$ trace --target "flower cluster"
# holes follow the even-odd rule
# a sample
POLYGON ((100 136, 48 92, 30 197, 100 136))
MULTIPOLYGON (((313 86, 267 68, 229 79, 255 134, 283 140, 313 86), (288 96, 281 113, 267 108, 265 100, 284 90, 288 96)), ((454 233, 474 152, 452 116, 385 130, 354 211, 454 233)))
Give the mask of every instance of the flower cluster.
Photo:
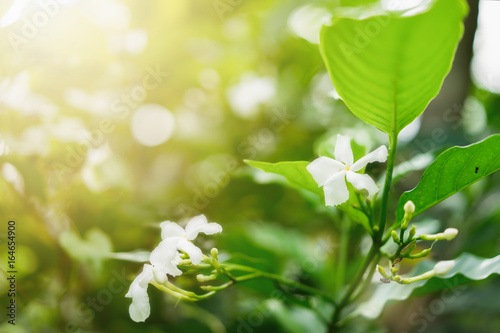
POLYGON ((368 193, 368 199, 378 192, 378 187, 369 175, 356 173, 365 167, 368 163, 375 162, 386 162, 388 153, 386 146, 381 146, 372 152, 354 162, 353 152, 352 151, 349 138, 338 134, 334 153, 335 159, 324 157, 319 157, 307 166, 307 169, 319 186, 324 186, 325 202, 327 206, 334 206, 339 205, 345 202, 349 199, 349 192, 346 181, 353 185, 356 189, 360 190, 365 189, 368 193))
POLYGON ((201 262, 203 255, 201 250, 191 242, 197 237, 200 232, 209 235, 222 232, 222 227, 216 223, 209 223, 204 215, 200 215, 191 219, 188 223, 185 229, 173 222, 167 221, 160 224, 162 241, 159 244, 152 252, 149 259, 150 264, 145 264, 142 272, 133 281, 125 297, 132 298, 132 303, 129 308, 130 317, 137 322, 143 322, 149 317, 150 311, 149 298, 147 292, 148 284, 153 283, 164 284, 168 279, 167 275, 174 276, 182 275, 182 271, 177 267, 181 261, 181 251, 188 255, 192 264, 196 265, 201 262))

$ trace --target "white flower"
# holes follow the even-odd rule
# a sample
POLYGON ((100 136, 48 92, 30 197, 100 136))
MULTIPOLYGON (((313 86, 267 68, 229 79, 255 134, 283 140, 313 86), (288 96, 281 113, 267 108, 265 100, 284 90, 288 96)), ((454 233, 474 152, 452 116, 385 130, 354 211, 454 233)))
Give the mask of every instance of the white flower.
POLYGON ((167 274, 174 276, 183 274, 177 267, 181 259, 174 242, 169 243, 162 243, 151 253, 150 258, 151 265, 145 263, 143 270, 133 281, 125 297, 132 298, 132 302, 129 308, 130 318, 136 322, 142 322, 149 317, 150 311, 149 298, 147 292, 149 282, 157 282, 163 285, 167 280, 167 274))
POLYGON ((372 152, 363 157, 354 163, 353 159, 353 155, 350 144, 350 138, 338 134, 334 153, 335 159, 324 157, 319 157, 307 166, 307 169, 319 186, 324 186, 325 202, 327 206, 334 206, 339 205, 345 202, 349 199, 349 192, 347 186, 346 181, 350 183, 358 190, 364 189, 368 191, 368 197, 370 198, 379 191, 378 187, 370 176, 363 174, 355 173, 364 168, 368 163, 375 162, 385 162, 389 153, 385 146, 381 146, 372 152))
POLYGON ((176 223, 167 221, 160 224, 161 230, 162 228, 161 236, 163 240, 160 244, 159 247, 164 243, 171 244, 176 244, 177 249, 183 251, 188 254, 193 264, 198 264, 202 259, 202 251, 191 242, 191 241, 195 239, 200 232, 209 235, 222 232, 222 227, 217 223, 209 223, 204 215, 199 215, 192 218, 188 223, 185 229, 181 227, 176 223))
POLYGON ((198 264, 202 258, 202 253, 200 249, 190 242, 196 238, 198 233, 202 232, 208 235, 218 233, 222 231, 222 227, 216 223, 209 223, 204 215, 199 215, 190 220, 185 229, 172 222, 164 222, 160 225, 162 230, 161 234, 162 240, 158 246, 152 251, 149 259, 151 264, 145 264, 142 272, 134 279, 125 297, 132 298, 132 302, 129 308, 130 317, 137 322, 143 322, 150 316, 150 309, 149 298, 147 292, 148 284, 152 282, 163 284, 168 280, 167 275, 176 276, 181 275, 182 271, 177 266, 181 260, 179 250, 186 252, 190 257, 193 264, 198 264))

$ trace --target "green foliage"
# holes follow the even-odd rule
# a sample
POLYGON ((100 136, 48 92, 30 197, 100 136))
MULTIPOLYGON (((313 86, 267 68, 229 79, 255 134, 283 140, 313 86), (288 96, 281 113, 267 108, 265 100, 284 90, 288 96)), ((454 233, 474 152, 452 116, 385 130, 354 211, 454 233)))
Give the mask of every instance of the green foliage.
POLYGON ((76 232, 72 231, 64 232, 60 237, 59 241, 64 250, 75 260, 84 263, 88 263, 94 271, 91 273, 100 273, 103 267, 103 261, 110 257, 113 247, 111 241, 108 235, 98 228, 92 228, 85 233, 84 237, 80 237, 76 232))
POLYGON ((322 196, 322 190, 318 186, 311 175, 306 168, 310 162, 304 161, 281 162, 275 163, 271 163, 247 160, 244 162, 251 166, 262 170, 266 172, 274 173, 285 177, 292 186, 310 191, 311 192, 322 196))
MULTIPOLYGON (((330 323, 358 316, 377 318, 387 303, 399 300, 398 308, 415 306, 410 298, 428 294, 416 303, 432 302, 433 292, 459 293, 448 288, 499 274, 499 256, 489 260, 467 254, 457 258, 457 265, 448 275, 406 285, 378 283, 375 266, 397 250, 386 229, 377 231, 383 189, 369 202, 349 184, 350 200, 337 207, 325 207, 323 189, 317 185, 305 168, 316 155, 332 157, 337 133, 349 135, 355 161, 388 139, 352 114, 393 136, 420 114, 438 91, 451 65, 466 10, 465 0, 427 0, 419 13, 384 12, 378 0, 322 0, 314 3, 277 1, 139 2, 114 0, 111 12, 87 3, 62 8, 33 38, 21 38, 18 51, 11 48, 12 37, 26 30, 37 8, 30 8, 19 22, 0 28, 3 49, 0 58, 8 70, 0 79, 2 107, 0 114, 0 208, 6 218, 17 220, 18 308, 18 332, 70 330, 90 332, 312 332, 339 331, 330 323), (217 238, 206 237, 199 243, 204 253, 217 246, 221 264, 241 279, 215 296, 194 304, 149 287, 151 317, 142 324, 132 323, 127 310, 131 301, 122 297, 160 239, 158 224, 164 220, 178 221, 201 213, 222 225, 225 231, 217 238), (138 107, 152 103, 162 105, 175 117, 175 130, 169 140, 155 147, 141 145, 133 131, 138 107), (308 14, 316 18, 329 11, 334 17, 331 26, 322 29, 321 49, 299 29, 308 30, 308 14), (293 161, 274 163, 247 161, 249 165, 274 175, 267 177, 242 177, 241 160, 293 161), (140 95, 147 74, 157 69, 168 74, 158 86, 140 95), (102 120, 111 120, 114 129, 100 135, 97 131, 102 120), (379 249, 369 246, 381 235, 389 240, 379 249), (130 48, 141 34, 147 37, 143 48, 130 48), (332 97, 330 77, 344 102, 332 97), (263 178, 283 186, 261 185, 263 178), (342 309, 336 307, 353 287, 342 309), (298 189, 298 196, 285 185, 298 189)), ((458 227, 461 235, 446 247, 438 242, 431 253, 447 259, 468 251, 487 258, 498 253, 498 174, 458 195, 449 212, 438 210, 432 221, 418 221, 416 235, 442 232, 445 227, 458 227)), ((476 176, 469 173, 453 174, 453 160, 468 170, 478 158, 484 158, 477 175, 497 166, 493 142, 468 161, 463 148, 453 148, 449 160, 437 159, 416 188, 402 196, 400 209, 408 196, 418 206, 414 215, 433 205, 424 196, 447 193, 432 191, 434 167, 443 166, 439 189, 445 179, 463 185, 476 176)), ((409 187, 413 171, 425 169, 434 158, 428 152, 402 163, 413 144, 408 139, 400 141, 388 204, 390 215, 398 190, 409 187)), ((479 141, 485 133, 498 133, 499 96, 484 91, 475 97, 487 110, 488 126, 479 134, 441 125, 450 145, 479 141)), ((210 274, 214 267, 185 265, 183 275, 168 280, 189 292, 204 294, 203 287, 227 283, 228 275, 201 284, 196 273, 210 274)), ((446 306, 447 315, 429 325, 429 333, 453 327, 458 332, 479 331, 476 317, 470 326, 463 326, 464 307, 446 306)), ((359 317, 341 332, 384 332, 407 319, 397 311, 389 311, 382 321, 371 321, 368 329, 359 317)), ((430 270, 435 262, 425 259, 416 263, 408 257, 396 264, 404 277, 430 270)), ((435 126, 432 118, 422 117, 420 139, 435 126)), ((481 290, 493 298, 500 290, 495 280, 481 290)), ((373 177, 381 175, 382 163, 360 170, 373 177)), ((492 314, 482 314, 490 321, 496 320, 494 302, 492 314)), ((475 123, 464 115, 464 128, 475 123)), ((12 330, 4 320, 0 332, 12 330)), ((0 7, 0 19, 11 4, 0 7)), ((420 241, 415 252, 430 244, 420 241)), ((0 302, 7 304, 7 292, 3 292, 0 302)), ((6 268, 7 256, 2 257, 0 267, 6 268)), ((457 66, 469 68, 467 62, 457 61, 457 66)), ((444 98, 450 97, 449 89, 443 89, 444 98)), ((0 289, 9 288, 5 279, 0 289)), ((309 34, 319 36, 315 27, 309 34)), ((499 331, 490 325, 488 332, 499 331)))
POLYGON ((413 201, 416 208, 414 217, 450 196, 458 192, 477 181, 500 169, 500 135, 494 135, 478 143, 465 147, 454 147, 447 150, 437 157, 437 158, 425 171, 419 184, 412 190, 404 193, 400 198, 397 211, 397 221, 401 221, 404 214, 403 206, 409 200, 413 201))
POLYGON ((435 0, 425 12, 412 16, 405 16, 401 13, 387 13, 362 19, 354 19, 334 16, 330 26, 325 26, 321 33, 321 51, 335 88, 351 111, 362 120, 393 136, 397 134, 422 113, 432 98, 436 96, 446 75, 450 70, 454 53, 463 31, 462 20, 468 11, 464 0, 435 0))

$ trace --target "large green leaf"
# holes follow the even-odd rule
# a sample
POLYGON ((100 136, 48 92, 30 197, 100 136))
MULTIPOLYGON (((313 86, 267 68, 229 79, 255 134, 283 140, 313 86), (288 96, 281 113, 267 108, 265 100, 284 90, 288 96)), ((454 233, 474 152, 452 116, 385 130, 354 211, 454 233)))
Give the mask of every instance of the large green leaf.
POLYGON ((414 215, 415 216, 450 196, 479 180, 500 169, 500 135, 493 135, 478 143, 464 147, 454 147, 447 150, 438 156, 434 162, 426 169, 419 184, 413 190, 403 193, 400 199, 397 210, 397 221, 401 221, 404 214, 403 206, 408 200, 412 200, 416 208, 414 215))
MULTIPOLYGON (((446 75, 450 70, 454 53, 463 32, 462 21, 467 12, 466 2, 462 0, 438 0, 433 2, 421 12, 413 16, 408 16, 409 12, 377 12, 383 14, 361 19, 333 16, 331 25, 323 27, 320 40, 322 55, 335 88, 351 111, 362 120, 394 136, 422 113, 432 98, 436 96, 446 75)), ((364 13, 358 13, 362 18, 364 13)))
MULTIPOLYGON (((392 282, 388 284, 378 285, 374 293, 369 300, 359 305, 354 312, 348 316, 353 317, 359 315, 369 318, 376 318, 381 314, 384 307, 389 301, 401 301, 410 298, 438 291, 444 291, 441 298, 444 302, 451 301, 461 292, 459 288, 451 290, 456 287, 472 281, 482 280, 492 275, 500 275, 500 255, 490 259, 478 257, 468 253, 464 253, 455 259, 455 265, 449 273, 442 277, 437 277, 407 285, 403 285, 392 282)), ((409 276, 413 276, 429 270, 434 266, 435 262, 426 260, 421 262, 409 276)))

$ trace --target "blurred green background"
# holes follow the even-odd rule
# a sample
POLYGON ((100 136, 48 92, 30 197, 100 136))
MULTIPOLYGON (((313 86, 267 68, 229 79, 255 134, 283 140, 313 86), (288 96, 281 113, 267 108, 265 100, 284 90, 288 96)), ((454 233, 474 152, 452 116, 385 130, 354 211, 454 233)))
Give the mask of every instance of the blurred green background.
MULTIPOLYGON (((150 287, 151 317, 144 323, 134 323, 127 314, 130 300, 123 297, 142 264, 116 259, 112 252, 151 251, 160 241, 158 223, 165 220, 178 221, 202 213, 225 228, 222 234, 200 243, 207 250, 214 246, 231 258, 335 293, 337 279, 332 264, 339 244, 340 224, 336 210, 323 207, 314 198, 284 186, 282 181, 244 166, 243 158, 267 161, 310 160, 329 149, 329 139, 339 133, 350 135, 369 150, 387 142, 383 134, 354 117, 335 93, 318 50, 318 32, 322 23, 338 5, 354 6, 373 1, 250 1, 246 0, 100 1, 10 1, 0 3, 0 207, 3 224, 0 234, 6 236, 8 219, 17 222, 17 324, 13 328, 2 313, 0 332, 323 332, 321 315, 302 306, 306 298, 297 294, 282 301, 275 297, 282 287, 260 279, 237 286, 198 304, 179 302, 150 287)), ((406 129, 401 137, 398 164, 419 155, 422 169, 430 162, 424 156, 435 155, 451 145, 472 143, 500 130, 499 3, 490 1, 471 1, 465 35, 442 91, 422 116, 406 129)), ((411 315, 434 299, 432 295, 390 306, 375 324, 358 318, 346 330, 356 332, 499 332, 500 280, 493 278, 460 290, 460 298, 423 326, 410 321, 411 315)), ((459 227, 459 238, 449 246, 436 247, 436 259, 453 257, 464 251, 490 258, 500 252, 499 175, 494 175, 431 210, 422 220, 432 216, 434 228, 459 227)), ((346 281, 355 272, 366 243, 361 226, 353 226, 346 281)), ((400 193, 411 188, 419 181, 421 170, 402 178, 396 187, 400 193)), ((198 291, 194 276, 182 276, 176 283, 198 291)), ((3 277, 0 281, 0 304, 7 304, 7 282, 3 277)), ((6 254, 0 256, 2 271, 6 266, 6 254)))

